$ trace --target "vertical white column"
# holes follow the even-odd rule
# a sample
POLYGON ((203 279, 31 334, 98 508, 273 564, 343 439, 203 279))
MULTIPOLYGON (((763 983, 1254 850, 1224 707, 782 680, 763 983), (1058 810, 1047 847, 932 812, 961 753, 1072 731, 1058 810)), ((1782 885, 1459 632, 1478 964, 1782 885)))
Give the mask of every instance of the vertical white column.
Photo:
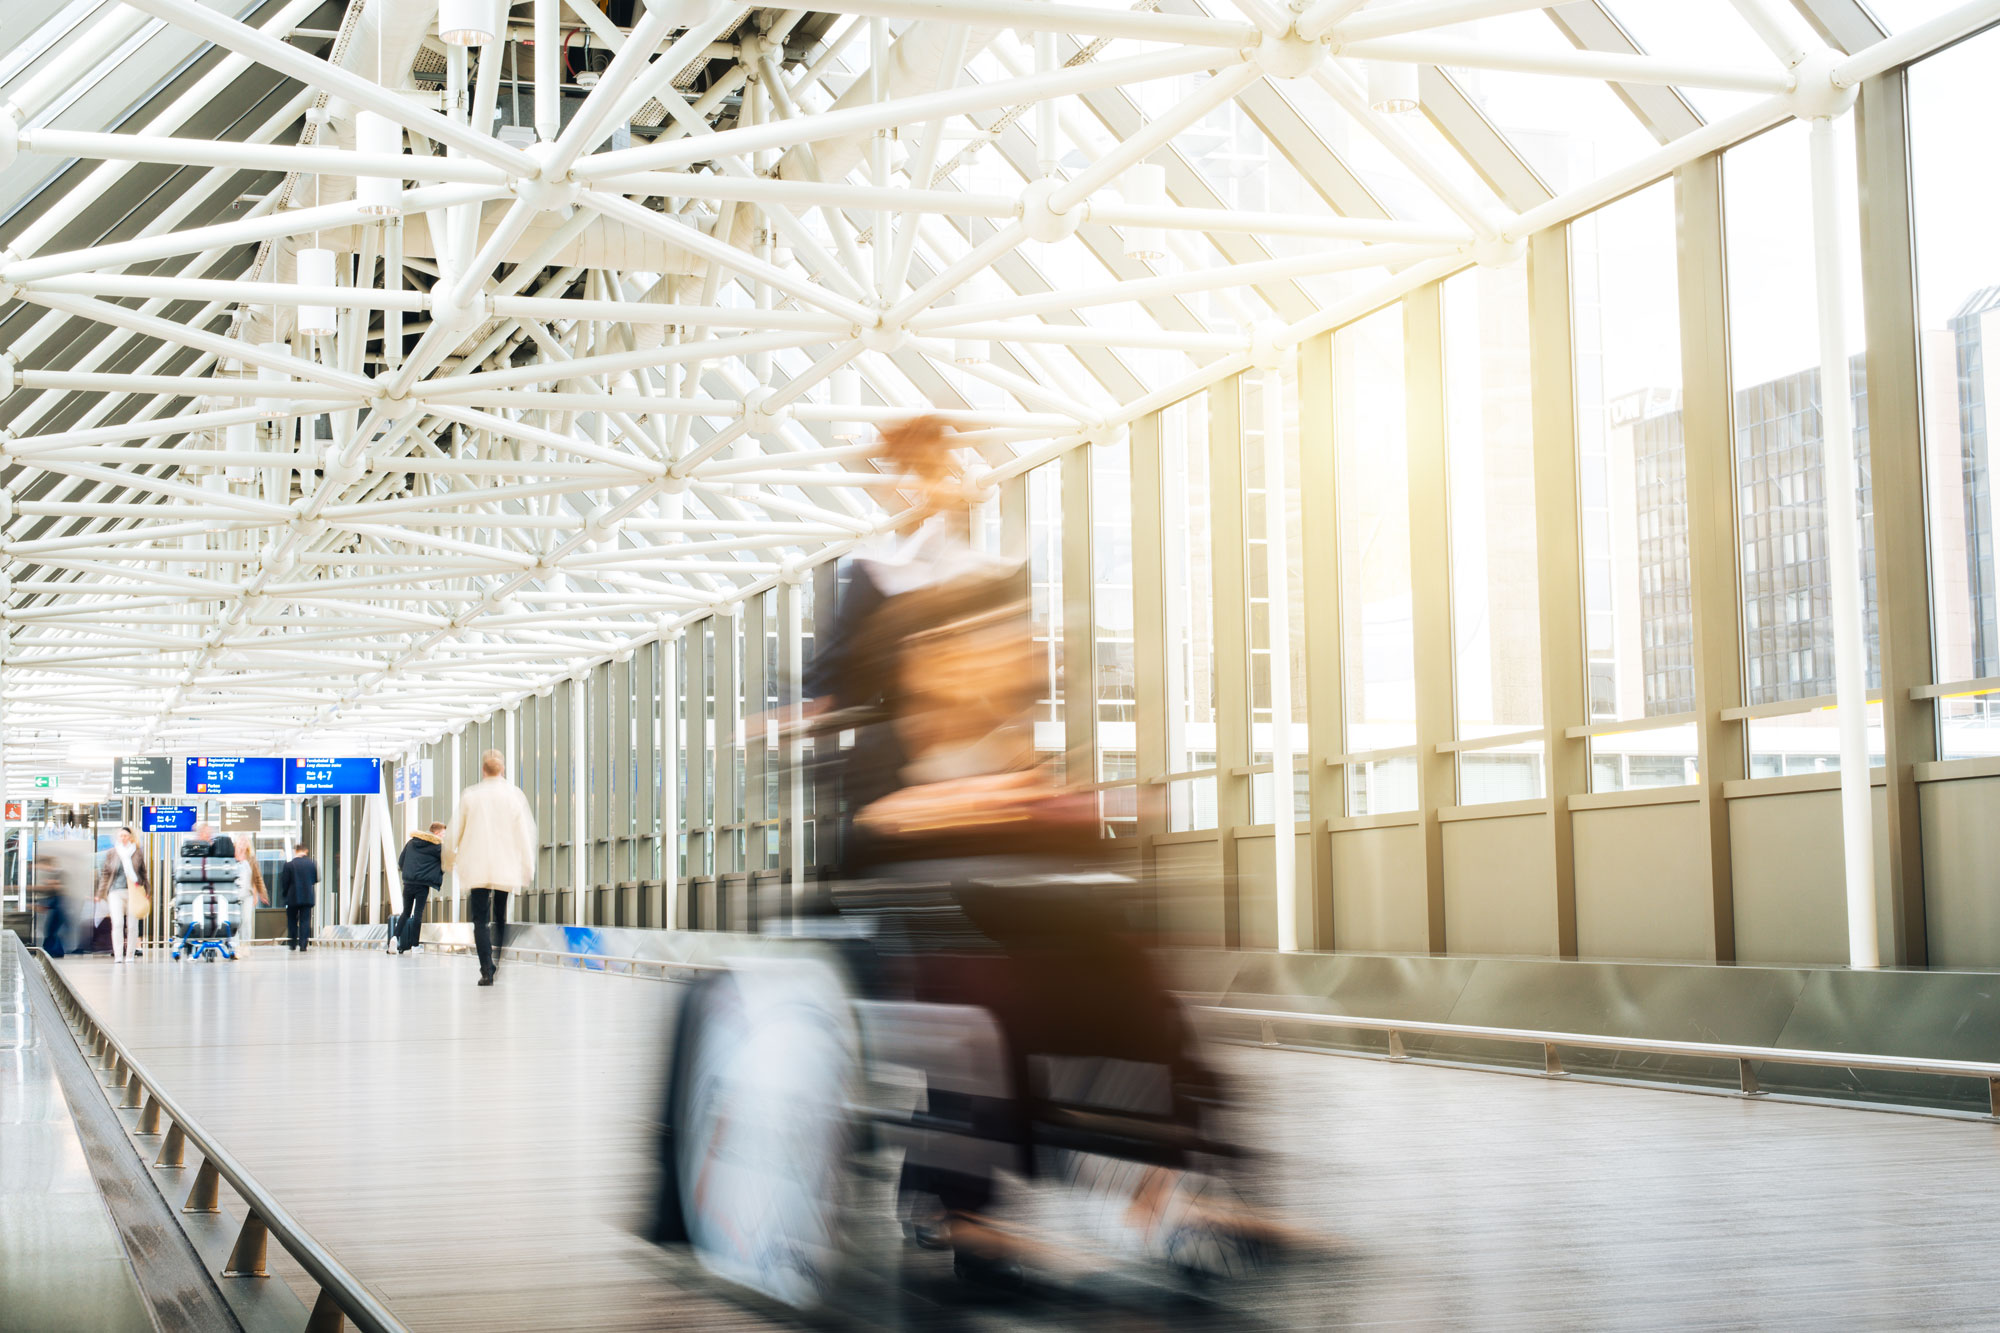
MULTIPOLYGON (((449 757, 449 781, 448 786, 450 806, 444 818, 449 822, 455 820, 457 813, 456 807, 463 789, 463 755, 462 734, 454 733, 448 739, 447 750, 449 757)), ((465 921, 465 891, 458 876, 453 874, 452 919, 458 922, 465 921)))
POLYGON ((1855 448, 1848 358, 1845 346, 1846 301, 1838 207, 1838 168, 1833 119, 1829 115, 1809 122, 1825 479, 1840 762, 1840 790, 1850 966, 1869 969, 1880 965, 1873 846, 1873 819, 1867 731, 1866 647, 1862 618, 1855 448))
POLYGON ((804 573, 795 571, 788 573, 784 600, 783 650, 786 699, 785 788, 785 818, 790 831, 787 870, 790 876, 789 931, 796 931, 803 896, 806 859, 804 836, 805 775, 804 762, 803 611, 804 573))
POLYGON ((337 921, 342 924, 352 924, 354 920, 355 899, 352 892, 354 867, 351 850, 355 845, 353 825, 352 802, 350 796, 342 795, 339 799, 339 813, 338 870, 336 882, 337 921))
POLYGON ((554 141, 558 137, 560 122, 559 52, 559 8, 562 0, 535 0, 533 15, 534 35, 534 122, 538 139, 544 142, 554 141))
POLYGON ((586 898, 588 891, 589 838, 588 781, 588 714, 586 703, 588 672, 579 672, 573 679, 571 693, 571 737, 572 809, 571 872, 573 884, 572 923, 580 926, 586 923, 586 898))
POLYGON ((684 632, 676 629, 670 637, 661 640, 661 678, 659 691, 663 753, 660 818, 662 840, 663 924, 668 930, 680 928, 679 830, 681 784, 685 776, 680 757, 682 743, 679 668, 684 632))
POLYGON ((1261 424, 1265 501, 1266 575, 1271 721, 1273 851, 1278 949, 1296 952, 1299 943, 1295 821, 1293 811, 1293 758, 1288 566, 1285 457, 1283 430, 1283 378, 1281 366, 1274 366, 1262 371, 1261 424))

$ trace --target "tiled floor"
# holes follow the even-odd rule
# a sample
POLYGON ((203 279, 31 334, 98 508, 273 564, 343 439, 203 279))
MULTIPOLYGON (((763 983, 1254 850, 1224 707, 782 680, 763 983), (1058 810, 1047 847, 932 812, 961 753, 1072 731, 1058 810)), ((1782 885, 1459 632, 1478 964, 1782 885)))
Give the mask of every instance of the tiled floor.
MULTIPOLYGON (((16 949, 0 939, 0 1037, 0 1329, 10 1333, 113 1333, 152 1329, 120 1241, 99 1195, 44 1047, 44 1038, 29 1009, 16 949)), ((53 1039, 69 1041, 67 1033, 56 1032, 53 1039)))

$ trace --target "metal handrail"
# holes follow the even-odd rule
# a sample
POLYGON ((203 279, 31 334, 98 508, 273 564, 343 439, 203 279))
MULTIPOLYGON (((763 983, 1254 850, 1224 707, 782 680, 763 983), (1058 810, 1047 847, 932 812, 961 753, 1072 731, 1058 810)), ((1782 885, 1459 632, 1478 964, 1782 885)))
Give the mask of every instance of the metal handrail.
POLYGON ((1642 1054, 1731 1060, 1737 1062, 1741 1091, 1755 1095, 1759 1090, 1751 1065, 1764 1063, 1843 1068, 1985 1080, 1988 1086, 1989 1114, 2000 1118, 2000 1063, 1686 1041, 1355 1016, 1203 1004, 1197 1010, 1210 1016, 1258 1022, 1266 1045, 1275 1045, 1274 1026, 1281 1023, 1382 1032, 1388 1035, 1391 1059, 1407 1058, 1400 1039, 1405 1035, 1490 1040, 1544 1047, 1545 1072, 1553 1076, 1564 1074, 1557 1047, 1642 1054))
POLYGON ((321 1288, 307 1323, 308 1331, 337 1329, 342 1314, 365 1333, 408 1333, 407 1327, 298 1223, 228 1152, 217 1145, 132 1055, 70 986, 67 978, 44 959, 43 973, 57 984, 59 1001, 88 1043, 86 1054, 125 1085, 124 1108, 140 1107, 137 1134, 158 1135, 162 1114, 168 1123, 156 1167, 183 1167, 186 1144, 192 1143, 203 1159, 181 1211, 191 1213, 218 1213, 218 1179, 227 1181, 249 1209, 221 1277, 269 1277, 265 1261, 267 1237, 273 1236, 321 1288))

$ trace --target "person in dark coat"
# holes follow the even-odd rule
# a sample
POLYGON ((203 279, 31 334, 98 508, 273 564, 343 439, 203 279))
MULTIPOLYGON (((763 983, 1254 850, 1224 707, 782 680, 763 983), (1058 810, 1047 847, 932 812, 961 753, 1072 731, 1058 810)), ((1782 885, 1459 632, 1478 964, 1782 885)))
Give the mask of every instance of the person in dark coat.
POLYGON ((444 822, 433 822, 427 831, 414 832, 400 853, 398 867, 404 888, 401 928, 396 950, 399 954, 407 952, 418 944, 427 899, 431 891, 441 886, 443 873, 441 835, 448 827, 444 822))
POLYGON ((295 857, 283 867, 282 874, 288 926, 288 947, 302 952, 309 946, 319 873, 306 845, 301 842, 294 847, 295 857))

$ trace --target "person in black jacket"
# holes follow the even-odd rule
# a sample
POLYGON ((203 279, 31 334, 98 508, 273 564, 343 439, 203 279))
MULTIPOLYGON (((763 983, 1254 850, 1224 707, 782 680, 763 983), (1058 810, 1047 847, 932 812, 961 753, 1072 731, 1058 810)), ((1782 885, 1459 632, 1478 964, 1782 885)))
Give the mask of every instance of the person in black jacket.
POLYGON ((309 947, 319 871, 304 843, 295 844, 294 858, 283 867, 282 878, 288 925, 288 947, 302 951, 309 947))
POLYGON ((432 890, 441 886, 443 872, 441 834, 448 828, 443 822, 433 822, 427 831, 414 832, 400 853, 398 867, 404 888, 404 898, 400 932, 396 951, 400 954, 408 951, 418 943, 427 898, 432 890))

